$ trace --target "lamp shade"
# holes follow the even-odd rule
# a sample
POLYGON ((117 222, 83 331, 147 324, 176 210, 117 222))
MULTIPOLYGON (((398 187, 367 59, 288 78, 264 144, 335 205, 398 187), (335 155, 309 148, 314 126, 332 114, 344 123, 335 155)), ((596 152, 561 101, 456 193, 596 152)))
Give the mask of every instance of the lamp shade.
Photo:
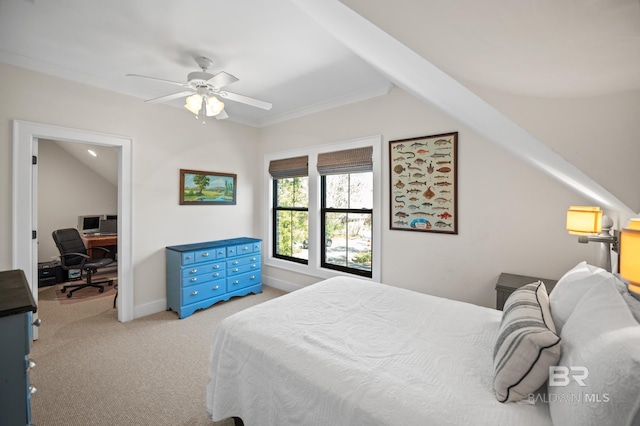
POLYGON ((224 108, 224 103, 219 100, 214 96, 209 96, 206 102, 206 115, 209 116, 215 116, 219 114, 224 108))
POLYGON ((196 93, 186 98, 184 107, 194 114, 197 115, 202 107, 202 97, 201 95, 196 93))
POLYGON ((629 290, 640 295, 640 218, 636 218, 631 220, 626 228, 622 229, 620 235, 620 275, 629 281, 629 290))
POLYGON ((600 233, 602 230, 602 218, 603 212, 599 207, 587 206, 572 206, 567 210, 566 224, 566 228, 569 233, 577 235, 596 234, 600 233))

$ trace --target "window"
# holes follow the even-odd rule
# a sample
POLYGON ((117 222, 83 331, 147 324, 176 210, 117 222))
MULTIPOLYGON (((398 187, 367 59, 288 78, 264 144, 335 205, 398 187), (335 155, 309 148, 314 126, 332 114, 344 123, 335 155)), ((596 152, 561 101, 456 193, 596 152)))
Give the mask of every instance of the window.
POLYGON ((274 248, 273 252, 275 257, 291 260, 307 264, 308 224, 308 177, 296 177, 294 178, 273 179, 274 186, 273 190, 274 196, 274 222, 273 227, 275 231, 274 248))
POLYGON ((272 228, 274 232, 272 253, 274 257, 306 264, 307 260, 307 249, 309 216, 308 208, 309 204, 308 195, 308 156, 272 161, 268 170, 273 178, 273 203, 274 211, 272 228))
MULTIPOLYGON (((269 212, 265 217, 266 243, 270 250, 264 261, 266 267, 272 267, 316 277, 327 278, 342 274, 353 274, 379 281, 381 277, 380 268, 380 218, 381 200, 380 194, 382 170, 381 159, 381 136, 372 136, 345 142, 306 147, 282 153, 266 154, 265 164, 269 171, 270 178, 266 180, 265 194, 269 212)), ((291 282, 292 288, 298 287, 296 283, 291 282)))
POLYGON ((322 176, 321 181, 322 188, 321 235, 325 236, 321 252, 321 266, 368 277, 372 277, 372 235, 373 211, 372 207, 373 199, 373 172, 365 172, 322 176))

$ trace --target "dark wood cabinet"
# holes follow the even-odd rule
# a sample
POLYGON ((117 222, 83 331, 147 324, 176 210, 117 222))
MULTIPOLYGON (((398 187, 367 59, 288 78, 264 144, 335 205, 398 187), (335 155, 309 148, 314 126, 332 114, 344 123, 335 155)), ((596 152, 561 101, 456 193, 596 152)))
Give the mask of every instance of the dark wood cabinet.
POLYGON ((535 282, 539 280, 544 283, 548 293, 550 293, 558 281, 556 280, 538 277, 520 275, 507 273, 501 273, 495 287, 497 295, 496 309, 502 310, 507 299, 515 290, 527 284, 535 282))

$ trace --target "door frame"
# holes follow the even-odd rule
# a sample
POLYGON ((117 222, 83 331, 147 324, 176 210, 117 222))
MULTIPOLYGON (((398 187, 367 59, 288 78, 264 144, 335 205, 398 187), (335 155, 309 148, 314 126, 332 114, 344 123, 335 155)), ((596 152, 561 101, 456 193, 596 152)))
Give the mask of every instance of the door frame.
POLYGON ((132 138, 19 120, 13 120, 12 215, 12 268, 23 270, 31 287, 34 298, 38 303, 37 239, 32 240, 32 230, 36 230, 37 205, 34 197, 37 192, 37 182, 34 178, 32 158, 37 151, 37 139, 47 139, 113 147, 117 150, 118 176, 118 224, 119 228, 118 247, 118 321, 125 322, 134 319, 132 241, 132 138))

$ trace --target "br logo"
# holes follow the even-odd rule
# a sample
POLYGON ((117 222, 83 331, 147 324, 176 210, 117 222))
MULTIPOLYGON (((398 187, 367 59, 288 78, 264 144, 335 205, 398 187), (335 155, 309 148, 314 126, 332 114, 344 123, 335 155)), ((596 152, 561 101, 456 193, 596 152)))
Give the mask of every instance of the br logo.
POLYGON ((588 377, 589 373, 587 368, 582 366, 569 367, 561 366, 549 366, 549 380, 548 382, 549 386, 555 386, 559 387, 568 385, 572 377, 578 385, 582 387, 586 386, 584 381, 588 377))

